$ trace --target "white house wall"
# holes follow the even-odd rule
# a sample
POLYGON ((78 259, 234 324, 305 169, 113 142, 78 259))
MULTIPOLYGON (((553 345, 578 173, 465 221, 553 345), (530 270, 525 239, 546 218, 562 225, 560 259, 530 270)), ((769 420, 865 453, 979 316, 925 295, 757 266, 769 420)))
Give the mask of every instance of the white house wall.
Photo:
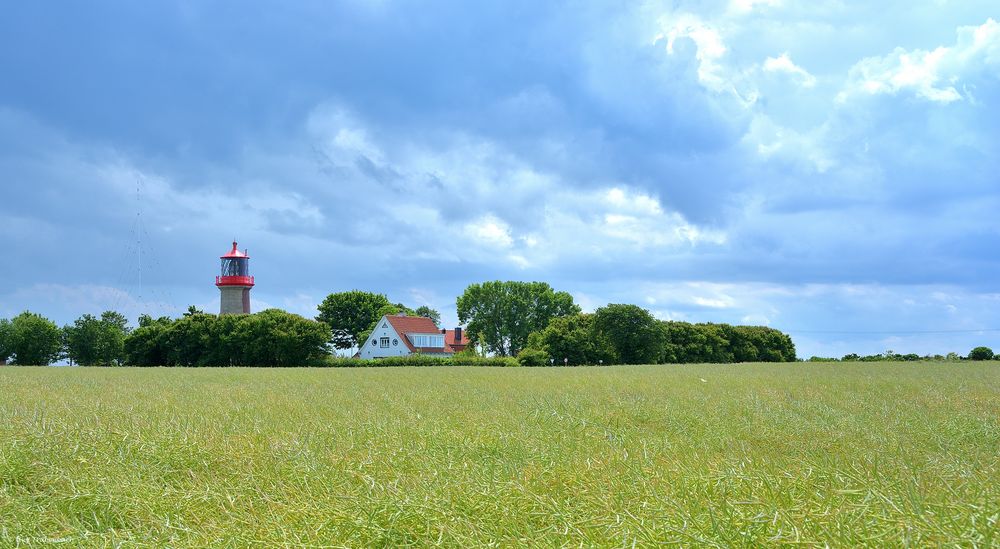
POLYGON ((369 337, 359 351, 360 358, 366 359, 370 359, 410 355, 409 349, 404 341, 404 336, 396 332, 391 323, 383 316, 369 337), (380 347, 380 339, 383 337, 389 337, 389 348, 384 348, 380 347))

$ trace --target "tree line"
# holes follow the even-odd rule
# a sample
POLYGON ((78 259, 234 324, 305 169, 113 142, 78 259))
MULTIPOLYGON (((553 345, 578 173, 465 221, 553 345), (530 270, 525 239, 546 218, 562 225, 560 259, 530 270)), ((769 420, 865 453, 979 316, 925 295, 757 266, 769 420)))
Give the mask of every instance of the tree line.
POLYGON ((130 329, 124 316, 114 311, 106 311, 99 317, 85 314, 69 325, 60 328, 53 322, 35 313, 25 312, 9 320, 0 318, 0 362, 11 360, 14 364, 46 365, 65 358, 75 364, 86 366, 296 366, 321 365, 328 355, 329 327, 323 323, 276 309, 269 309, 255 314, 218 316, 204 313, 192 307, 180 318, 140 316, 137 328, 130 329))
POLYGON ((610 304, 590 314, 578 313, 553 319, 545 328, 530 335, 527 346, 517 354, 522 365, 573 364, 731 363, 736 362, 788 362, 796 360, 794 343, 788 335, 770 327, 703 323, 695 324, 684 322, 658 320, 643 308, 629 304, 610 304))
MULTIPOLYGON (((429 317, 439 326, 441 314, 426 306, 414 308, 390 301, 384 294, 354 290, 329 294, 319 305, 315 320, 273 308, 254 314, 216 316, 191 308, 180 318, 141 316, 136 327, 130 328, 124 316, 111 310, 96 316, 85 314, 64 328, 39 315, 28 311, 11 319, 0 319, 0 362, 11 360, 16 364, 48 364, 65 358, 79 365, 194 366, 237 366, 358 365, 349 359, 333 357, 333 351, 356 349, 366 339, 382 315, 399 314, 429 317)), ((403 358, 391 363, 427 365, 440 363, 488 365, 553 365, 674 363, 783 362, 796 360, 795 346, 788 335, 770 327, 657 320, 649 311, 633 304, 610 304, 585 314, 568 293, 555 290, 545 282, 491 281, 469 285, 456 301, 458 316, 472 344, 456 359, 419 360, 403 358)), ((969 358, 992 357, 992 350, 978 347, 969 358)), ((870 358, 847 355, 843 360, 865 360, 870 358)))
MULTIPOLYGON (((545 282, 490 281, 470 285, 456 301, 459 322, 465 325, 472 345, 479 353, 499 357, 516 357, 520 365, 679 363, 709 362, 792 361, 796 359, 794 344, 788 335, 769 327, 659 321, 643 308, 628 304, 610 304, 590 314, 583 313, 569 293, 555 290, 545 282)), ((330 326, 333 332, 332 345, 339 349, 353 349, 364 342, 376 322, 385 314, 407 313, 408 309, 401 304, 392 304, 384 295, 358 291, 330 294, 320 306, 318 318, 330 326)))
POLYGON ((991 347, 979 346, 972 349, 966 357, 951 351, 945 355, 937 354, 919 355, 915 353, 898 353, 892 350, 871 355, 860 355, 856 353, 850 353, 838 359, 834 357, 825 357, 813 356, 806 360, 810 362, 910 362, 917 361, 940 362, 951 362, 964 360, 981 361, 998 359, 1000 355, 995 355, 991 347))

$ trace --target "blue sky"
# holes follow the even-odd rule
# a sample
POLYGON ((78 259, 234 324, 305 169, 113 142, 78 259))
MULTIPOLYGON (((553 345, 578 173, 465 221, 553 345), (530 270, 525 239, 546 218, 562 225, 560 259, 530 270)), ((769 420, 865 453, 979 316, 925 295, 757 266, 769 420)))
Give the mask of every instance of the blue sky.
POLYGON ((274 306, 311 316, 326 293, 357 288, 387 293, 392 300, 438 308, 448 326, 456 323, 454 300, 469 283, 495 279, 542 280, 573 294, 586 311, 610 302, 636 302, 663 319, 765 324, 790 332, 802 356, 881 352, 964 353, 979 343, 1000 348, 1000 159, 1000 8, 995 1, 880 2, 753 0, 709 2, 505 2, 354 0, 338 2, 32 2, 8 4, 0 21, 0 249, 0 317, 31 309, 62 323, 112 307, 134 318, 141 311, 178 316, 190 303, 215 311, 218 259, 235 235, 252 256, 255 308, 274 306), (142 286, 136 248, 142 234, 142 286))

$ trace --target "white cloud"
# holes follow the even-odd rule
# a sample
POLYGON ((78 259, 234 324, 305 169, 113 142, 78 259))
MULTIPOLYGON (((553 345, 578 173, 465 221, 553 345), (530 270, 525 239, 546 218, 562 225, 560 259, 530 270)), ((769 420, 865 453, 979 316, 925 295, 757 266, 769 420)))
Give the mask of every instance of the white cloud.
POLYGON ((983 25, 958 27, 957 32, 958 38, 954 46, 941 46, 929 51, 918 49, 909 51, 899 47, 884 57, 871 57, 861 60, 851 69, 849 82, 846 87, 837 97, 838 102, 846 102, 853 94, 874 95, 884 94, 895 95, 906 90, 927 101, 945 104, 961 100, 965 97, 959 90, 964 76, 975 70, 1000 63, 1000 24, 990 17, 983 25))
POLYGON ((700 228, 688 222, 679 213, 664 211, 658 200, 644 193, 617 186, 606 190, 579 196, 576 204, 584 212, 580 219, 598 215, 602 222, 578 228, 574 221, 553 217, 552 221, 568 223, 569 227, 563 227, 558 232, 566 231, 566 236, 575 233, 588 234, 591 239, 607 239, 608 247, 616 248, 626 244, 632 249, 666 248, 687 245, 710 244, 723 244, 726 240, 726 234, 720 231, 700 228))
POLYGON ((806 88, 814 87, 816 83, 816 78, 807 71, 793 62, 787 52, 777 57, 769 57, 764 61, 763 70, 766 72, 785 73, 797 77, 801 85, 806 88))
POLYGON ((731 0, 729 6, 729 10, 736 13, 743 14, 751 12, 759 6, 774 7, 781 6, 782 2, 781 0, 731 0))
POLYGON ((489 247, 506 248, 510 248, 514 242, 508 225, 502 221, 491 215, 487 215, 473 222, 467 224, 465 227, 466 234, 472 236, 478 243, 483 244, 489 247))
MULTIPOLYGON (((328 157, 338 158, 343 149, 326 135, 343 135, 344 127, 350 128, 352 136, 364 136, 365 148, 378 151, 383 170, 396 174, 406 187, 401 200, 399 192, 368 184, 364 192, 379 201, 394 204, 380 211, 392 221, 406 224, 409 234, 386 245, 398 246, 423 239, 440 242, 434 246, 419 246, 416 255, 422 259, 456 261, 494 261, 499 257, 518 269, 540 267, 595 255, 607 259, 649 249, 687 249, 693 246, 722 244, 727 240, 724 231, 696 226, 675 211, 667 211, 656 197, 620 184, 583 190, 560 180, 556 174, 544 172, 489 139, 463 134, 446 136, 434 145, 406 140, 392 144, 368 137, 379 133, 369 131, 349 113, 334 107, 332 116, 310 118, 315 137, 331 148, 328 157), (467 238, 439 240, 440 234, 462 234, 467 238), (426 185, 427 174, 433 174, 434 185, 426 185), (325 119, 336 123, 316 123, 325 119)), ((351 184, 359 189, 370 176, 352 171, 359 182, 351 184)), ((355 140, 344 142, 353 147, 355 140)))
POLYGON ((693 41, 696 47, 696 52, 695 56, 699 63, 698 74, 699 79, 703 85, 716 91, 727 91, 732 87, 725 76, 723 68, 720 61, 727 52, 727 48, 718 29, 706 23, 696 15, 690 14, 682 14, 675 16, 665 16, 660 20, 661 32, 653 39, 654 44, 666 39, 666 51, 673 56, 675 52, 674 45, 679 38, 688 38, 693 41))
POLYGON ((225 226, 228 220, 239 220, 241 228, 266 229, 273 220, 273 216, 284 216, 303 226, 321 226, 324 220, 323 212, 297 192, 282 189, 265 182, 247 182, 240 192, 231 192, 210 184, 196 189, 181 188, 169 178, 147 170, 142 170, 121 159, 100 164, 87 166, 87 171, 92 171, 98 180, 123 201, 136 196, 136 187, 138 183, 145 216, 162 224, 163 230, 170 233, 178 223, 188 227, 196 224, 206 226, 225 226), (160 212, 171 212, 167 216, 160 212))
POLYGON ((821 126, 804 132, 800 132, 777 124, 764 114, 758 114, 753 119, 743 139, 744 144, 751 148, 762 159, 779 159, 799 166, 804 170, 822 174, 835 167, 837 163, 825 143, 825 127, 821 126))

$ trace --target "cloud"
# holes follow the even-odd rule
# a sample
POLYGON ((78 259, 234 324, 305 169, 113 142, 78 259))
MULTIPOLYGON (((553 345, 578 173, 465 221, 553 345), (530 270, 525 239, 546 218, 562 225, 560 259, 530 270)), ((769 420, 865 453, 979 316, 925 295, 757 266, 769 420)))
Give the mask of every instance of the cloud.
MULTIPOLYGON (((126 9, 99 1, 55 19, 27 2, 8 9, 0 23, 0 61, 7 85, 0 87, 0 210, 6 223, 0 246, 6 267, 0 315, 38 306, 66 323, 82 312, 47 297, 55 286, 113 288, 117 293, 91 292, 93 307, 113 306, 121 294, 137 298, 136 232, 143 233, 143 296, 155 289, 180 307, 217 301, 213 277, 231 237, 251 248, 256 300, 308 314, 327 292, 356 288, 385 292, 395 301, 434 304, 453 325, 454 299, 470 282, 510 278, 548 281, 591 309, 612 301, 646 304, 661 318, 764 323, 799 330, 854 324, 863 329, 921 327, 995 325, 994 308, 976 306, 997 278, 1000 198, 996 191, 999 89, 995 4, 981 0, 915 9, 908 3, 852 4, 831 0, 802 5, 765 1, 621 5, 596 1, 583 7, 515 0, 502 6, 443 0, 419 5, 393 2, 301 4, 280 11, 249 9, 236 25, 228 7, 209 4, 126 9), (142 227, 137 229, 136 181, 142 185, 142 227), (933 290, 950 296, 945 302, 926 299, 933 290)), ((879 349, 885 337, 801 334, 803 350, 879 349)), ((948 351, 969 340, 933 340, 948 351)), ((896 333, 915 350, 932 346, 896 333)))
POLYGON ((486 216, 481 219, 469 224, 465 228, 465 233, 472 237, 477 242, 485 245, 489 247, 506 248, 510 248, 513 244, 513 240, 510 235, 510 230, 507 225, 493 216, 486 216))
POLYGON ((660 19, 661 32, 654 37, 653 43, 665 41, 665 47, 668 54, 675 54, 675 46, 678 40, 685 38, 691 40, 695 47, 695 57, 698 61, 698 77, 702 84, 715 91, 728 91, 732 86, 725 74, 721 61, 727 52, 727 47, 719 30, 701 20, 698 16, 687 13, 683 13, 676 15, 665 15, 660 19))
POLYGON ((1000 24, 991 18, 979 26, 964 26, 957 29, 958 39, 954 46, 940 46, 932 50, 908 50, 899 47, 884 57, 869 57, 858 62, 851 70, 851 78, 846 88, 837 97, 842 102, 857 94, 873 95, 882 94, 894 95, 907 91, 924 100, 945 104, 965 99, 970 93, 958 91, 965 77, 970 73, 1000 64, 1000 24))
POLYGON ((782 6, 782 0, 731 0, 729 6, 730 11, 743 14, 751 12, 760 6, 771 7, 782 6))
POLYGON ((807 71, 797 65, 790 59, 789 54, 786 52, 777 57, 768 57, 763 64, 763 71, 770 72, 785 73, 797 77, 802 87, 809 88, 815 87, 816 82, 816 78, 807 71))

